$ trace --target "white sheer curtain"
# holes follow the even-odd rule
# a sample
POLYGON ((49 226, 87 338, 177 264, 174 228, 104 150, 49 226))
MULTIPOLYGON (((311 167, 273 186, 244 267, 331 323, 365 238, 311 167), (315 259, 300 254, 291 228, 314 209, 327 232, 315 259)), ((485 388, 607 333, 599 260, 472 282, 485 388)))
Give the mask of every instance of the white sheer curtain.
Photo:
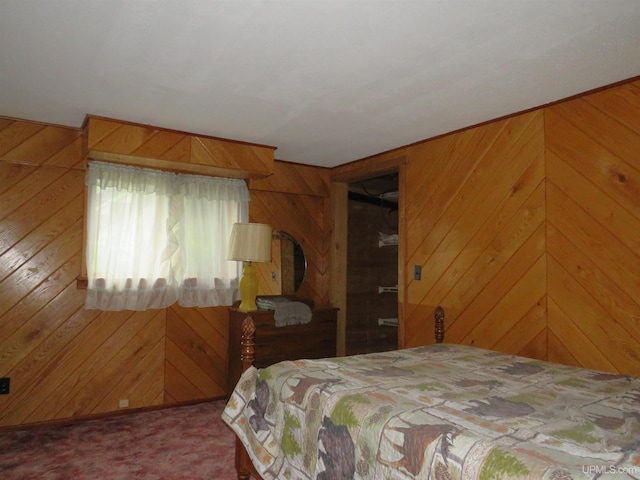
POLYGON ((86 179, 88 193, 86 253, 88 284, 85 307, 89 309, 114 310, 142 310, 165 307, 177 301, 184 306, 201 306, 231 305, 238 297, 238 282, 241 272, 241 263, 226 260, 227 247, 233 223, 248 221, 249 192, 244 181, 240 180, 168 173, 154 170, 95 162, 89 162, 86 179))

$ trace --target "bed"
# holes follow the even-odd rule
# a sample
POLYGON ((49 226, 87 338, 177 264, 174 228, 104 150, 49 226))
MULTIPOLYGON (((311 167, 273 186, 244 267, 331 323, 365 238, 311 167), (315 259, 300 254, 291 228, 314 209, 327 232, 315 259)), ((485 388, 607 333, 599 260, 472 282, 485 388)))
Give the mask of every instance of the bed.
POLYGON ((389 352, 328 359, 287 361, 259 370, 252 367, 252 322, 249 316, 243 324, 242 360, 245 370, 223 412, 223 419, 237 435, 236 464, 239 478, 287 479, 324 480, 363 479, 553 479, 640 478, 640 378, 582 369, 460 345, 442 343, 444 313, 436 310, 436 341, 433 345, 389 352))

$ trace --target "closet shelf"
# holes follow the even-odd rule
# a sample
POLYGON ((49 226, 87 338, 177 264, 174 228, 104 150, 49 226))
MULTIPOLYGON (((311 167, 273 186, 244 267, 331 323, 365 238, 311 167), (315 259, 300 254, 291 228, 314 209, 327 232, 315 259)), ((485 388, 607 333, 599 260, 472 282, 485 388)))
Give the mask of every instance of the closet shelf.
POLYGON ((398 287, 397 285, 395 286, 389 286, 387 287, 383 286, 379 286, 378 288, 378 292, 379 294, 386 293, 397 293, 398 291, 398 287))
POLYGON ((379 247, 388 246, 398 245, 398 235, 396 234, 384 234, 383 232, 379 232, 379 240, 378 245, 379 247))
POLYGON ((398 318, 378 318, 378 325, 381 326, 393 326, 397 327, 398 325, 398 318))

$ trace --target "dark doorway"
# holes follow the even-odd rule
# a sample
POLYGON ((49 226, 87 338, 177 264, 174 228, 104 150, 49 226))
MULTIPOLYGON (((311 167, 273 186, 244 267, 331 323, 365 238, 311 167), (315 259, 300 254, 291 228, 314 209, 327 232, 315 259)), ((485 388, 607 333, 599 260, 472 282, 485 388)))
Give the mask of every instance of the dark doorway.
POLYGON ((349 184, 348 217, 346 347, 346 354, 370 353, 396 349, 398 344, 398 296, 397 292, 398 280, 398 173, 393 173, 355 182, 349 184))

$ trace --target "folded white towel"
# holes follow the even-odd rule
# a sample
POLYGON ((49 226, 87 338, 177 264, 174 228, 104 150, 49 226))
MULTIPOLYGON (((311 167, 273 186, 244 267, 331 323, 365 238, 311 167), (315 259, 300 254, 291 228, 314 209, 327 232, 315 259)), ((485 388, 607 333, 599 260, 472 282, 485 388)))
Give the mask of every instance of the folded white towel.
POLYGON ((312 312, 309 306, 302 302, 290 301, 288 302, 284 302, 276 303, 274 313, 275 327, 281 327, 291 325, 305 324, 310 322, 312 318, 312 312))
POLYGON ((256 297, 256 303, 258 308, 268 310, 275 310, 276 305, 281 303, 290 302, 289 298, 283 297, 256 297))

